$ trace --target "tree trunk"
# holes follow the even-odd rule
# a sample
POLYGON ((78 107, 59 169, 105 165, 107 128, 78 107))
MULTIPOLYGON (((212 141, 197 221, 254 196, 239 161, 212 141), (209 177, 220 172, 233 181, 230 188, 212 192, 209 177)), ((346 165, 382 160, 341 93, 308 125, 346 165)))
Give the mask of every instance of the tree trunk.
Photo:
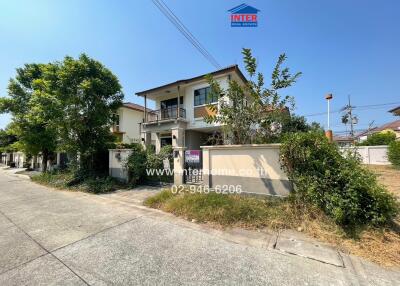
POLYGON ((42 151, 42 163, 41 170, 42 172, 46 172, 47 170, 47 163, 49 155, 49 151, 46 149, 42 151))

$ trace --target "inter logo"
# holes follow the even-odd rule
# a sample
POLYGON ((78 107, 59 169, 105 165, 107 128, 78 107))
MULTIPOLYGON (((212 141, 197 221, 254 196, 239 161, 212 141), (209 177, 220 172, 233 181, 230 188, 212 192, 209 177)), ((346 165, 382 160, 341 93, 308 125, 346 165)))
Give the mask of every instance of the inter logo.
POLYGON ((246 4, 242 4, 229 10, 227 11, 231 13, 231 27, 257 27, 258 23, 257 14, 260 10, 246 4))

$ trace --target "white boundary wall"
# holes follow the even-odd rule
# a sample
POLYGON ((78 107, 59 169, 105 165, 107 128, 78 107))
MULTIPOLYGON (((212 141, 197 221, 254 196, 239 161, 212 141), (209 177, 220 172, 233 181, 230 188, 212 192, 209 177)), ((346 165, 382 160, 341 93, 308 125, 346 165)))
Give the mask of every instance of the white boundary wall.
POLYGON ((125 167, 124 168, 124 163, 129 156, 132 152, 132 149, 109 149, 109 175, 120 180, 127 181, 128 179, 128 173, 125 167))
POLYGON ((362 163, 365 164, 386 165, 390 165, 390 161, 389 163, 387 155, 388 146, 384 145, 380 145, 382 146, 365 146, 345 147, 341 147, 340 150, 343 151, 357 151, 360 156, 362 159, 362 163))
POLYGON ((279 160, 279 152, 280 144, 255 144, 251 145, 234 145, 212 146, 202 146, 203 154, 203 183, 210 188, 223 188, 228 185, 228 188, 240 186, 241 190, 246 193, 251 193, 267 195, 286 196, 290 193, 292 186, 282 169, 279 160))

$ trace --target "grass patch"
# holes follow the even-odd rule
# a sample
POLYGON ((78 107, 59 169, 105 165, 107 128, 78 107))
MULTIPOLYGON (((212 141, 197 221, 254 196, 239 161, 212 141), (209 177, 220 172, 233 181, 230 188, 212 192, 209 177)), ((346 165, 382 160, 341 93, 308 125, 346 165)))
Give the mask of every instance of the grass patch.
POLYGON ((332 244, 345 253, 357 255, 384 266, 400 266, 400 232, 398 226, 394 223, 381 229, 366 227, 350 234, 346 232, 318 208, 309 205, 299 204, 289 198, 275 198, 271 197, 259 198, 246 196, 217 194, 212 192, 208 194, 184 192, 179 194, 174 194, 168 189, 163 191, 145 200, 144 204, 149 207, 160 209, 174 214, 189 220, 195 220, 201 223, 207 223, 219 227, 241 227, 251 229, 267 228, 276 230, 291 229, 303 232, 321 241, 332 244))
POLYGON ((392 193, 396 196, 399 201, 400 199, 400 169, 398 169, 391 165, 365 165, 365 167, 375 173, 379 182, 386 187, 388 191, 392 193))
POLYGON ((67 171, 58 171, 56 172, 47 172, 32 176, 31 180, 37 183, 48 186, 60 189, 74 191, 80 191, 97 194, 106 193, 112 192, 118 189, 123 189, 128 186, 113 178, 107 176, 105 177, 88 177, 81 181, 73 184, 70 183, 75 181, 74 173, 67 171))

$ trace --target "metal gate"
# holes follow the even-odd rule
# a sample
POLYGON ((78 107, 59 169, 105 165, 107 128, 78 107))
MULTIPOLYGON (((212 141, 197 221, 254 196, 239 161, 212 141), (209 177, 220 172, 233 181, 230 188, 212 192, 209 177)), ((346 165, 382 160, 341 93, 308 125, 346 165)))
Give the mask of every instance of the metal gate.
POLYGON ((197 184, 201 183, 203 179, 202 160, 202 151, 200 150, 186 150, 185 153, 185 169, 184 173, 185 183, 190 184, 197 184))

